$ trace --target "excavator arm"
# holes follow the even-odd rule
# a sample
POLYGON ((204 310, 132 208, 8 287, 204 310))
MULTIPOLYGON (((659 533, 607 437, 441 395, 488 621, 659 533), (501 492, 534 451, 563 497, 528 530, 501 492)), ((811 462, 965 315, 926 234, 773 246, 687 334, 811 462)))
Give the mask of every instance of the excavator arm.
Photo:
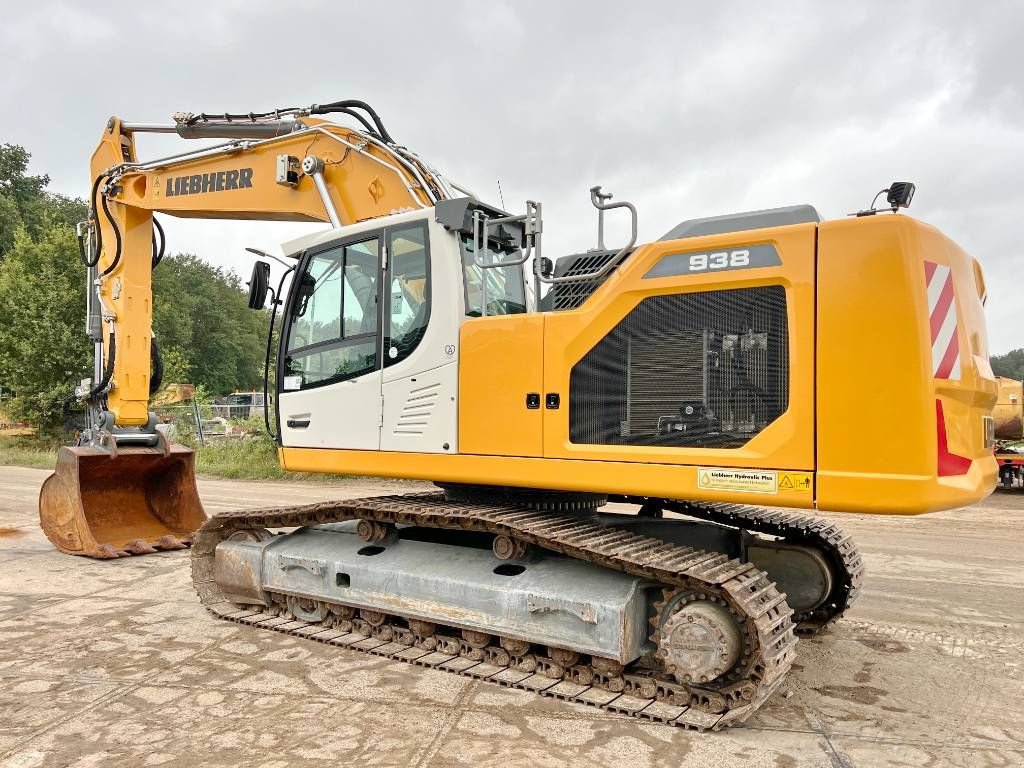
POLYGON ((149 419, 152 318, 151 277, 154 264, 153 213, 158 212, 189 218, 329 222, 334 228, 406 210, 427 207, 452 196, 453 186, 409 152, 364 129, 359 131, 304 113, 283 120, 279 112, 270 117, 229 116, 218 118, 182 115, 175 126, 136 125, 111 117, 92 157, 93 254, 98 255, 97 274, 98 311, 106 328, 102 335, 105 385, 106 410, 113 415, 114 427, 144 427, 149 419), (192 138, 228 138, 224 143, 152 161, 139 160, 135 139, 143 132, 173 132, 192 138))
POLYGON ((230 115, 176 114, 172 125, 131 123, 111 117, 91 158, 90 219, 78 228, 88 275, 88 331, 95 348, 94 373, 75 392, 88 406, 88 423, 76 447, 62 448, 56 472, 46 481, 40 495, 41 525, 53 543, 65 552, 105 558, 184 546, 205 518, 195 485, 192 451, 170 445, 157 429, 148 401, 159 386, 159 358, 152 329, 152 273, 163 253, 163 233, 153 213, 192 218, 327 222, 334 228, 402 211, 428 207, 457 195, 457 188, 410 151, 396 144, 373 109, 363 102, 353 100, 260 114, 230 115), (143 133, 174 133, 186 140, 217 140, 214 144, 151 160, 141 159, 135 140, 143 133), (359 128, 346 127, 321 116, 338 112, 357 121, 359 128))

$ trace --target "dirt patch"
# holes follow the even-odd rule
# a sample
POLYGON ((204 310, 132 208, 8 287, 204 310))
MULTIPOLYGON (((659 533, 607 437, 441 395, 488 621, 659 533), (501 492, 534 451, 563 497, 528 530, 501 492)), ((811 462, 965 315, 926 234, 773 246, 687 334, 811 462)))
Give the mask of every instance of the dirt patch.
POLYGON ((868 686, 824 686, 813 689, 817 692, 825 696, 866 705, 873 705, 877 703, 880 697, 887 695, 888 691, 868 686))
POLYGON ((891 653, 905 653, 911 649, 905 644, 895 640, 879 637, 860 637, 855 639, 863 645, 875 651, 891 653))

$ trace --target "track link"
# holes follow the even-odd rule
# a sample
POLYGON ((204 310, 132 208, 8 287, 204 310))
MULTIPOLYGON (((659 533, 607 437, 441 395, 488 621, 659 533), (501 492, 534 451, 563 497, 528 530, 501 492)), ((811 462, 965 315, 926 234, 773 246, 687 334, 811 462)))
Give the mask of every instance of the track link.
POLYGON ((796 639, 789 606, 763 571, 723 555, 604 526, 573 515, 547 512, 516 505, 450 502, 441 493, 382 497, 228 513, 212 517, 196 534, 192 551, 193 584, 203 604, 219 617, 491 681, 665 723, 699 729, 719 729, 744 721, 779 688, 795 657, 796 639), (603 670, 597 664, 587 669, 546 664, 539 673, 516 669, 516 660, 505 653, 485 653, 478 647, 449 643, 431 649, 419 647, 400 617, 387 616, 373 628, 358 620, 341 626, 331 617, 319 623, 279 615, 265 607, 245 608, 227 601, 214 580, 214 557, 217 544, 238 531, 297 527, 348 520, 370 520, 378 523, 477 531, 503 535, 526 543, 646 579, 667 589, 691 590, 722 602, 739 618, 745 641, 742 659, 725 679, 708 685, 683 684, 668 675, 633 665, 622 672, 603 670))
POLYGON ((768 509, 736 504, 705 504, 677 501, 664 501, 664 508, 673 512, 731 527, 777 537, 785 541, 816 548, 824 555, 831 566, 834 578, 832 592, 823 604, 813 610, 794 616, 797 634, 809 636, 822 631, 839 618, 851 607, 859 595, 862 586, 864 567, 863 559, 852 537, 835 524, 812 515, 786 510, 768 509))

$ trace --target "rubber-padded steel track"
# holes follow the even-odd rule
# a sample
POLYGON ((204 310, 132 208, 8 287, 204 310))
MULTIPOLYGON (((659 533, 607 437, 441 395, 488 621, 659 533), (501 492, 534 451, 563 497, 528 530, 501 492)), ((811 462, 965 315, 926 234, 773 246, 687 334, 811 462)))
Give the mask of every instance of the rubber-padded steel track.
POLYGON ((794 658, 796 641, 789 606, 763 571, 723 555, 607 527, 577 516, 540 511, 514 505, 450 502, 441 493, 382 497, 227 513, 211 518, 196 534, 192 551, 193 583, 202 603, 220 618, 276 630, 530 690, 615 711, 685 727, 718 729, 744 721, 778 689, 794 658), (248 608, 228 602, 213 578, 216 545, 236 532, 260 528, 284 528, 351 520, 368 519, 384 523, 477 531, 506 535, 536 546, 643 578, 669 589, 685 589, 723 601, 741 622, 745 645, 740 663, 717 684, 683 684, 662 672, 630 667, 620 676, 605 675, 596 665, 581 678, 578 668, 564 669, 560 679, 541 674, 520 671, 497 654, 482 654, 466 648, 448 653, 393 641, 398 634, 391 625, 385 636, 362 623, 362 631, 342 631, 333 618, 316 625, 260 607, 248 608))

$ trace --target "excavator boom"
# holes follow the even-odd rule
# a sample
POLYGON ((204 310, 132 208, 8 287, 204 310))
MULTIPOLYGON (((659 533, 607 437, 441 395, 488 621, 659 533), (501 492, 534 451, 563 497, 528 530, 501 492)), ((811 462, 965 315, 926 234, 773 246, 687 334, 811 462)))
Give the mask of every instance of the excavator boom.
POLYGON ((350 101, 257 115, 176 115, 173 126, 126 122, 110 117, 91 159, 92 184, 90 219, 79 228, 88 269, 88 330, 95 347, 95 375, 78 390, 89 406, 89 423, 78 446, 62 448, 55 474, 45 482, 39 499, 42 528, 61 551, 104 558, 184 547, 205 518, 195 486, 192 451, 180 446, 169 447, 155 426, 148 402, 159 386, 153 367, 160 355, 152 331, 152 275, 164 247, 162 230, 153 222, 156 211, 179 217, 325 222, 336 228, 406 210, 423 209, 455 194, 450 183, 410 152, 397 146, 374 111, 362 102, 350 101), (175 133, 185 139, 226 139, 221 143, 150 161, 140 159, 135 140, 146 133, 175 133), (348 128, 317 116, 337 112, 356 117, 360 128, 348 128))

